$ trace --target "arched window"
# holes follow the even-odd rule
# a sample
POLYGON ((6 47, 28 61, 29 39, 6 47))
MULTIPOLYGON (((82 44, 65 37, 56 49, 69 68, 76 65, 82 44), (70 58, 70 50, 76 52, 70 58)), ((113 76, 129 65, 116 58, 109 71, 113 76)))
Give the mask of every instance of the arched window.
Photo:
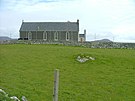
POLYGON ((70 34, 67 30, 66 35, 66 41, 69 41, 70 37, 70 34))
POLYGON ((30 32, 28 32, 28 39, 31 40, 32 40, 32 33, 30 32))
POLYGON ((45 30, 43 33, 43 40, 47 40, 47 32, 45 30))
POLYGON ((57 30, 54 34, 54 40, 57 41, 58 41, 58 34, 57 30))

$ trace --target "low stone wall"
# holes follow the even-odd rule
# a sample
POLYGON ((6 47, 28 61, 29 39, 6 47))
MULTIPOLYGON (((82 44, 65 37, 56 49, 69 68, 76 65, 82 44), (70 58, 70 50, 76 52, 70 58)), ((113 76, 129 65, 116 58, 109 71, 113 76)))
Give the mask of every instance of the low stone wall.
POLYGON ((18 40, 10 40, 6 41, 0 41, 0 44, 55 44, 69 46, 78 46, 92 48, 115 48, 130 49, 135 49, 135 43, 125 43, 111 42, 85 42, 81 43, 67 42, 48 42, 41 40, 36 40, 32 41, 28 40, 22 40, 24 41, 20 40, 22 41, 18 40))

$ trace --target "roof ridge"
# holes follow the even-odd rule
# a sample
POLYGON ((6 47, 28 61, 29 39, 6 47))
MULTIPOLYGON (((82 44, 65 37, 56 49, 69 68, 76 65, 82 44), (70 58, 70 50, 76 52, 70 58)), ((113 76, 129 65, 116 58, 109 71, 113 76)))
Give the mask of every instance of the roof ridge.
POLYGON ((77 23, 75 22, 22 22, 25 23, 77 23))

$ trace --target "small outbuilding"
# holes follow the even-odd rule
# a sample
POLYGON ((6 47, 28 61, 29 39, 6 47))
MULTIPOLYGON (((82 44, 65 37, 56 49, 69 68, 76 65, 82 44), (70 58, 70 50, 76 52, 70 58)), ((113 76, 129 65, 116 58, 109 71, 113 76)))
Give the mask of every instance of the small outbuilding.
POLYGON ((84 42, 86 41, 86 30, 84 30, 84 34, 79 34, 79 42, 83 43, 84 42))

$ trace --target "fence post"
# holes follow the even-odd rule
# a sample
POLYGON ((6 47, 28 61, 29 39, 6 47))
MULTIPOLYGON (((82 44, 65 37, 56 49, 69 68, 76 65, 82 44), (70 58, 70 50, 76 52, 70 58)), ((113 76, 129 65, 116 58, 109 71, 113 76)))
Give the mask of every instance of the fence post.
POLYGON ((54 88, 53 97, 53 101, 58 101, 58 94, 59 82, 59 70, 57 68, 54 73, 54 88))

